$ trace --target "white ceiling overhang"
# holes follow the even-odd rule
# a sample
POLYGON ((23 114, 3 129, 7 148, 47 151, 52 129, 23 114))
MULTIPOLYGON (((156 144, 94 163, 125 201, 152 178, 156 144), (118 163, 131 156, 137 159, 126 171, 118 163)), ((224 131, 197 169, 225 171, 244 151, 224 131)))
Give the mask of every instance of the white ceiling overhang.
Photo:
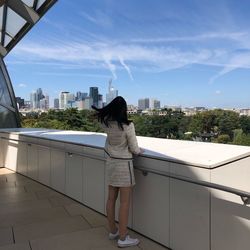
POLYGON ((39 20, 53 5, 57 0, 0 0, 0 56, 3 57, 7 55, 7 54, 22 38, 39 20))

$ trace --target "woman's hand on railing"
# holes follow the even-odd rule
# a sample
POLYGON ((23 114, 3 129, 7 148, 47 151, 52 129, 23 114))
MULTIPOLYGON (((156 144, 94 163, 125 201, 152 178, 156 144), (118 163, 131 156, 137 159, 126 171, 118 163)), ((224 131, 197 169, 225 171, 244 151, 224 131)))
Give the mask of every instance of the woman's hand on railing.
POLYGON ((140 150, 139 155, 144 153, 146 151, 142 148, 140 148, 140 150))

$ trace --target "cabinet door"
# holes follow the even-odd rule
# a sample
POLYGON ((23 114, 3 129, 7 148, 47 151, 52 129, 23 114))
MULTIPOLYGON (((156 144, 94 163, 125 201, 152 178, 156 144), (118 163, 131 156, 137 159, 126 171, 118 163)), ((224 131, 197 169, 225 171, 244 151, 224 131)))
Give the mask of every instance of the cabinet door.
POLYGON ((58 150, 54 149, 51 149, 51 187, 56 190, 62 193, 65 193, 65 152, 63 151, 58 150))
POLYGON ((149 172, 145 177, 140 170, 135 170, 136 184, 133 191, 133 229, 169 247, 169 224, 169 211, 170 207, 169 200, 169 178, 155 174, 149 172))
POLYGON ((184 250, 188 249, 197 250, 209 250, 209 229, 209 216, 210 198, 209 191, 205 188, 198 185, 181 181, 171 179, 171 208, 170 212, 171 224, 171 243, 170 248, 184 250))
POLYGON ((6 154, 5 161, 5 167, 10 169, 14 171, 18 170, 17 169, 17 159, 18 145, 18 141, 12 140, 8 140, 7 142, 7 146, 5 154, 6 154))
POLYGON ((48 147, 38 146, 38 181, 48 186, 50 185, 50 150, 48 147))
POLYGON ((104 213, 105 201, 104 202, 105 194, 104 183, 105 175, 105 169, 104 162, 102 161, 88 158, 84 158, 83 165, 84 166, 83 171, 83 202, 88 206, 94 209, 99 212, 104 213))
MULTIPOLYGON (((250 250, 250 200, 246 206, 241 199, 241 197, 233 194, 217 190, 211 190, 211 250, 218 250, 224 249, 229 250, 250 250)), ((211 177, 211 181, 214 183, 218 183, 227 187, 238 189, 246 192, 250 192, 250 157, 245 158, 212 170, 211 177)))
POLYGON ((69 153, 66 153, 66 195, 67 195, 78 201, 82 202, 83 192, 83 174, 82 176, 83 168, 83 159, 81 156, 69 153))
MULTIPOLYGON (((170 249, 187 250, 191 249, 194 250, 210 250, 210 219, 209 221, 210 213, 210 190, 205 187, 175 179, 170 179, 170 228, 171 232, 170 241, 170 249)), ((179 164, 171 163, 171 171, 177 175, 190 178, 194 180, 210 181, 210 171, 205 169, 179 164)))
POLYGON ((38 153, 37 146, 29 143, 27 147, 28 148, 27 151, 27 176, 35 180, 38 180, 38 153))
POLYGON ((27 174, 27 143, 21 142, 19 141, 18 147, 17 164, 17 172, 26 176, 27 174))

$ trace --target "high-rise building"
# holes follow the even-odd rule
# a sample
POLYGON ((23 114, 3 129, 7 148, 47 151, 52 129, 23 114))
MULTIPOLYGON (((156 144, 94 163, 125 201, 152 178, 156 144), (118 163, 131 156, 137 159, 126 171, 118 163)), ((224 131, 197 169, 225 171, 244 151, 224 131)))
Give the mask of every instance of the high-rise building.
POLYGON ((92 105, 93 105, 93 99, 91 97, 87 97, 86 99, 85 97, 84 105, 84 109, 86 109, 90 110, 92 105))
POLYGON ((30 96, 30 105, 31 103, 30 108, 33 109, 37 109, 38 107, 38 99, 37 94, 35 91, 31 93, 30 96))
POLYGON ((138 102, 138 109, 140 110, 144 110, 149 109, 149 98, 145 98, 143 99, 139 99, 138 102))
POLYGON ((40 107, 40 100, 41 100, 46 97, 44 96, 41 88, 36 89, 38 90, 32 92, 30 95, 31 109, 39 109, 40 107))
POLYGON ((66 105, 65 104, 66 95, 70 92, 68 92, 64 91, 66 92, 61 92, 59 95, 59 109, 65 109, 66 105))
POLYGON ((98 87, 90 87, 89 96, 89 97, 93 99, 93 105, 97 107, 98 107, 98 95, 99 95, 98 91, 98 87))
POLYGON ((60 99, 56 98, 54 100, 54 109, 59 109, 59 100, 60 99))
POLYGON ((38 102, 44 98, 46 96, 44 96, 41 88, 38 88, 36 92, 37 94, 37 98, 38 102))
POLYGON ((70 107, 76 107, 75 96, 73 93, 69 93, 67 97, 66 104, 67 102, 66 106, 67 108, 70 107))
POLYGON ((102 108, 103 106, 103 95, 99 94, 98 97, 98 108, 102 108))
POLYGON ((62 92, 59 95, 59 108, 61 109, 65 109, 69 107, 72 107, 72 101, 76 101, 75 100, 74 94, 72 94, 66 91, 62 92))
POLYGON ((79 91, 77 92, 76 93, 76 101, 81 100, 81 94, 83 94, 79 91))
POLYGON ((76 94, 76 99, 75 97, 76 101, 80 101, 85 99, 88 95, 88 93, 78 91, 76 94))
POLYGON ((40 109, 42 110, 46 110, 46 99, 44 98, 40 100, 40 109))
POLYGON ((156 109, 160 109, 160 101, 156 100, 158 99, 150 98, 149 103, 149 107, 151 110, 156 109))
POLYGON ((45 110, 49 110, 49 95, 47 94, 45 94, 44 98, 42 98, 39 102, 40 109, 45 110))
POLYGON ((85 109, 85 100, 78 100, 80 101, 76 101, 76 105, 78 109, 78 110, 82 110, 85 109))
POLYGON ((112 79, 110 79, 109 84, 108 93, 106 95, 106 105, 110 103, 112 100, 118 96, 118 90, 115 89, 112 85, 112 79))
POLYGON ((154 109, 160 109, 161 107, 160 101, 158 100, 154 100, 154 109))

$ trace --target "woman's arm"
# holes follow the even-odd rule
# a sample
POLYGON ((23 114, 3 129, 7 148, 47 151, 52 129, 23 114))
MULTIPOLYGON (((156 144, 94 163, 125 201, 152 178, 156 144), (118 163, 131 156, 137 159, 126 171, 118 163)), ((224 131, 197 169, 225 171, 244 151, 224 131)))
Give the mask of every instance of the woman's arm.
POLYGON ((129 150, 134 154, 138 154, 142 152, 143 151, 139 148, 135 132, 135 128, 133 123, 131 122, 128 127, 127 130, 127 138, 129 150))

